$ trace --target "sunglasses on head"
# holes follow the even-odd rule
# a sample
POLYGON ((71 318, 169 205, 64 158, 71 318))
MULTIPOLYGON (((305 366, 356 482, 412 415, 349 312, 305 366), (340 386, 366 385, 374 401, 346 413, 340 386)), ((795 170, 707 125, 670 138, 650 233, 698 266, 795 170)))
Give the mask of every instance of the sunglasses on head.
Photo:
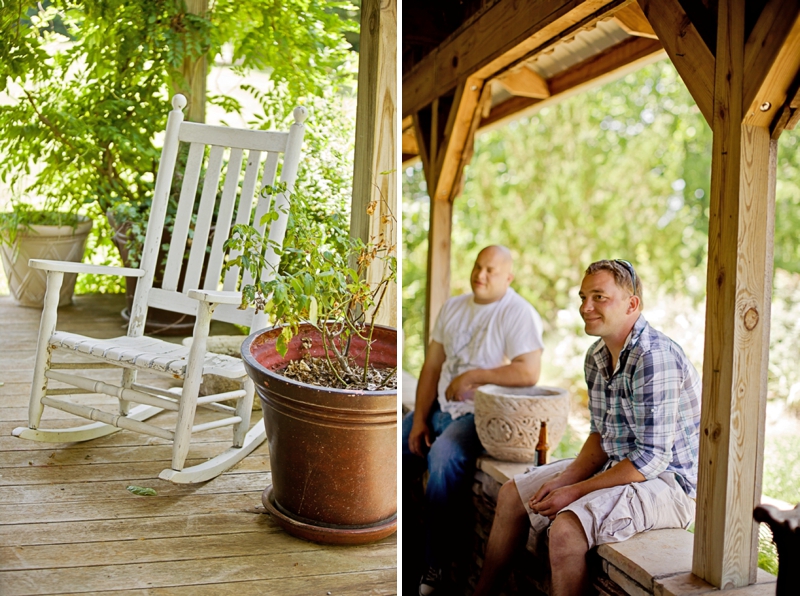
POLYGON ((620 265, 625 268, 628 272, 631 278, 633 289, 633 294, 638 296, 638 288, 637 277, 633 265, 629 261, 620 259, 616 259, 612 261, 620 265))

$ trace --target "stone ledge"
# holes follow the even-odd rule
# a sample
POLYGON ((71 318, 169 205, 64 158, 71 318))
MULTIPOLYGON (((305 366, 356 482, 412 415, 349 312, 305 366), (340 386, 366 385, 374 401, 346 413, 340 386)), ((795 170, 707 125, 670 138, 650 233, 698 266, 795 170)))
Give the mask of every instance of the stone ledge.
MULTIPOLYGON (((603 571, 619 591, 630 596, 694 596, 720 590, 691 574, 693 546, 693 534, 683 529, 661 529, 641 534, 623 542, 598 546, 597 553, 602 561, 603 571)), ((481 456, 477 462, 477 469, 493 479, 501 485, 530 467, 533 463, 516 463, 497 460, 488 456, 481 456)), ((725 591, 726 596, 772 596, 775 592, 776 577, 759 568, 756 585, 725 591)))
MULTIPOLYGON (((661 529, 640 534, 624 542, 598 546, 598 554, 603 561, 603 567, 609 578, 631 596, 651 594, 658 596, 692 596, 720 591, 717 588, 692 574, 693 535, 687 531, 679 529, 661 529)), ((774 594, 776 577, 758 568, 757 584, 733 590, 725 590, 726 595, 755 596, 774 594)))

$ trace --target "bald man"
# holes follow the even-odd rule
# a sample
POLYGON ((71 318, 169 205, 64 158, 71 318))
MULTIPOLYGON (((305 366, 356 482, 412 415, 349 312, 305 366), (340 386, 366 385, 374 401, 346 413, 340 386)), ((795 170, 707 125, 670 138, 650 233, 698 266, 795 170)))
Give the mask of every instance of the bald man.
POLYGON ((464 515, 469 503, 469 493, 477 457, 483 451, 474 424, 474 392, 480 385, 529 386, 538 382, 543 345, 541 318, 534 308, 510 287, 513 277, 511 252, 504 246, 489 246, 479 252, 470 277, 472 292, 448 300, 442 307, 433 330, 417 387, 415 409, 403 422, 403 484, 407 491, 426 469, 430 472, 425 494, 425 563, 428 568, 420 580, 419 596, 430 596, 441 591, 443 570, 449 563, 460 531, 472 525, 464 515))

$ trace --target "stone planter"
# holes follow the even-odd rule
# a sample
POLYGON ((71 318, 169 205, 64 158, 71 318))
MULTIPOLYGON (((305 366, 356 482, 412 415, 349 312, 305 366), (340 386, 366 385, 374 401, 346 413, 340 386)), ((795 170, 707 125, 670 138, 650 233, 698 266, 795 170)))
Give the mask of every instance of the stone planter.
MULTIPOLYGON (((0 244, 0 251, 11 294, 15 301, 22 306, 42 308, 46 291, 47 275, 45 271, 28 268, 29 259, 43 259, 82 262, 86 240, 93 224, 92 220, 85 218, 76 227, 68 226, 33 225, 28 229, 20 229, 13 245, 0 244)), ((68 273, 64 277, 59 298, 59 306, 71 304, 77 275, 68 273)))
MULTIPOLYGON (((324 388, 294 381, 276 373, 305 352, 302 342, 311 338, 311 356, 323 356, 323 351, 318 332, 310 326, 303 326, 291 342, 285 358, 276 353, 275 342, 281 331, 280 327, 251 333, 242 346, 242 357, 261 401, 270 455, 270 464, 273 484, 264 491, 262 501, 277 523, 291 534, 314 541, 335 544, 360 544, 377 540, 396 532, 397 521, 397 390, 357 391, 324 388)), ((396 330, 376 325, 370 360, 375 366, 396 367, 396 330)), ((363 361, 364 342, 354 338, 350 354, 363 361)))
POLYGON ((475 421, 477 432, 482 444, 491 456, 500 460, 516 462, 533 462, 536 458, 536 447, 542 422, 547 422, 547 441, 551 449, 556 447, 566 430, 570 403, 570 396, 566 390, 554 387, 535 386, 527 387, 503 387, 495 385, 484 385, 475 392, 475 421))

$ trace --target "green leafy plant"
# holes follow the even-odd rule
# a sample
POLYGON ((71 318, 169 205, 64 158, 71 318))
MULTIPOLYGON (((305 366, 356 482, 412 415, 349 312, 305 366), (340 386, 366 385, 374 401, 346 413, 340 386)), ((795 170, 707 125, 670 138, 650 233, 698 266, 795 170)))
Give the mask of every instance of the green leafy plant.
POLYGON ((12 202, 12 209, 8 212, 0 212, 0 245, 6 244, 10 246, 14 244, 20 231, 31 230, 33 225, 69 226, 75 228, 82 219, 77 214, 69 212, 37 209, 28 204, 17 202, 12 202))
MULTIPOLYGON (((342 238, 336 234, 336 229, 302 224, 314 217, 315 209, 308 196, 299 191, 291 196, 289 215, 293 232, 291 243, 282 249, 251 226, 235 225, 225 247, 239 254, 225 263, 226 270, 235 266, 250 273, 254 281, 242 288, 242 309, 252 305, 259 311, 264 310, 272 316, 275 324, 284 326, 276 346, 279 353, 286 355, 289 340, 296 335, 301 324, 309 324, 318 330, 322 338, 327 368, 344 387, 365 383, 370 370, 369 353, 371 340, 375 326, 375 314, 383 302, 390 284, 395 282, 397 273, 396 249, 383 238, 374 238, 366 243, 357 238, 342 238), (362 367, 357 367, 347 356, 353 336, 362 337, 367 342, 366 361, 362 367), (270 271, 266 256, 271 249, 288 259, 292 267, 270 271), (369 266, 382 267, 380 280, 371 284, 365 278, 369 266)), ((263 217, 262 224, 269 224, 280 215, 273 209, 263 217)), ((264 189, 270 195, 285 190, 285 185, 264 189)), ((371 216, 378 205, 372 203, 367 210, 371 216)), ((396 371, 383 380, 384 386, 396 371)), ((394 225, 393 216, 387 216, 394 225)))
MULTIPOLYGON (((210 4, 205 15, 191 14, 183 0, 110 0, 102 2, 8 0, 0 17, 0 94, 4 95, 0 121, 0 177, 6 184, 19 184, 23 176, 33 174, 33 182, 22 189, 25 194, 46 198, 59 209, 86 213, 102 222, 108 210, 122 204, 121 210, 135 214, 142 228, 151 198, 160 151, 159 133, 164 130, 169 96, 188 91, 187 66, 206 58, 207 69, 217 57, 241 75, 255 69, 269 71, 270 81, 285 90, 279 112, 287 113, 305 98, 320 96, 350 85, 353 76, 351 47, 344 35, 357 31, 357 7, 349 2, 313 0, 219 0, 210 4)), ((209 95, 208 102, 239 113, 242 108, 233 97, 209 95)), ((96 224, 93 245, 110 244, 108 226, 96 224)))

